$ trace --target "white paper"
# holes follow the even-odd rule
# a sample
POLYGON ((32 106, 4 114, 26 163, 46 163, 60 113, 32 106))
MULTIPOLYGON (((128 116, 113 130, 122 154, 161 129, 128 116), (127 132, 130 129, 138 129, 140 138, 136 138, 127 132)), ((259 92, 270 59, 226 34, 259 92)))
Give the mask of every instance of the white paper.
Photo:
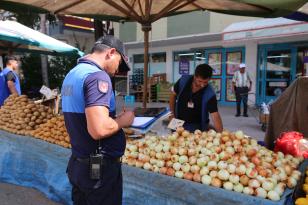
POLYGON ((154 117, 135 117, 133 122, 132 126, 139 127, 137 126, 141 126, 145 124, 154 119, 154 117))

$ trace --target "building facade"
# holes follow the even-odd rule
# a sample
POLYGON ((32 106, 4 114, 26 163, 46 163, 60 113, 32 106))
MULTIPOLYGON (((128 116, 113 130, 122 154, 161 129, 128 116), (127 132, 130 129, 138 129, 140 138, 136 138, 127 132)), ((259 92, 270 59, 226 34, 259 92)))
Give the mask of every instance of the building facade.
MULTIPOLYGON (((218 98, 221 104, 234 104, 235 98, 231 90, 231 81, 233 74, 238 68, 240 63, 246 63, 248 71, 253 79, 253 84, 249 99, 249 104, 258 104, 276 99, 298 76, 307 73, 305 69, 308 51, 308 24, 282 18, 272 19, 262 19, 234 16, 200 11, 162 19, 152 25, 149 50, 150 55, 149 70, 149 77, 155 74, 166 73, 167 81, 173 83, 177 81, 182 74, 193 74, 196 66, 201 63, 209 63, 214 69, 213 79, 211 83, 215 89, 218 98)), ((125 42, 132 69, 132 83, 143 84, 143 36, 140 26, 135 23, 124 23, 115 26, 115 33, 125 42)))

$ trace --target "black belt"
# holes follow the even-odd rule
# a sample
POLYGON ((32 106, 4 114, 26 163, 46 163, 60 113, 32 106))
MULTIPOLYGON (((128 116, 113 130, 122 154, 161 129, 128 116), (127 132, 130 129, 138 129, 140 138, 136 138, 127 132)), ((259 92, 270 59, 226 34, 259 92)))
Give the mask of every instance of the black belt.
MULTIPOLYGON (((103 157, 102 160, 103 163, 121 163, 121 158, 117 158, 103 157)), ((89 164, 90 160, 90 158, 80 158, 73 156, 72 157, 73 159, 84 164, 89 164)))

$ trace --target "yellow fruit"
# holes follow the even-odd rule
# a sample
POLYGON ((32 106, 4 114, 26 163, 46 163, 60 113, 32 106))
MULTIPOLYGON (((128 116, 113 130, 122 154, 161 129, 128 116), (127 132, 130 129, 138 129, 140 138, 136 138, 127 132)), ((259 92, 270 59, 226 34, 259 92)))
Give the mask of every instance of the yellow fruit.
POLYGON ((308 198, 299 198, 295 201, 295 205, 307 205, 308 203, 308 198))
POLYGON ((308 184, 304 184, 303 187, 304 192, 307 194, 308 194, 308 184))
POLYGON ((305 184, 308 184, 308 175, 305 179, 305 184))

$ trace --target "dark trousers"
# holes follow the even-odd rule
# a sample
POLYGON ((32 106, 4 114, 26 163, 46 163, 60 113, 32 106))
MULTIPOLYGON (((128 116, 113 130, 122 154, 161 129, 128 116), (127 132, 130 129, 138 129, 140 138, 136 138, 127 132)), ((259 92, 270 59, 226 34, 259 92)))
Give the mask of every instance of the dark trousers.
POLYGON ((122 205, 122 196, 123 190, 122 179, 121 162, 112 162, 104 163, 101 174, 102 178, 99 180, 93 180, 89 178, 89 165, 79 161, 71 156, 68 166, 68 171, 67 169, 69 179, 72 186, 72 200, 74 205, 122 205))
POLYGON ((236 87, 235 90, 236 98, 237 110, 237 114, 241 115, 241 102, 243 102, 244 110, 243 114, 246 115, 247 113, 247 107, 248 95, 248 91, 249 91, 248 87, 236 87))

